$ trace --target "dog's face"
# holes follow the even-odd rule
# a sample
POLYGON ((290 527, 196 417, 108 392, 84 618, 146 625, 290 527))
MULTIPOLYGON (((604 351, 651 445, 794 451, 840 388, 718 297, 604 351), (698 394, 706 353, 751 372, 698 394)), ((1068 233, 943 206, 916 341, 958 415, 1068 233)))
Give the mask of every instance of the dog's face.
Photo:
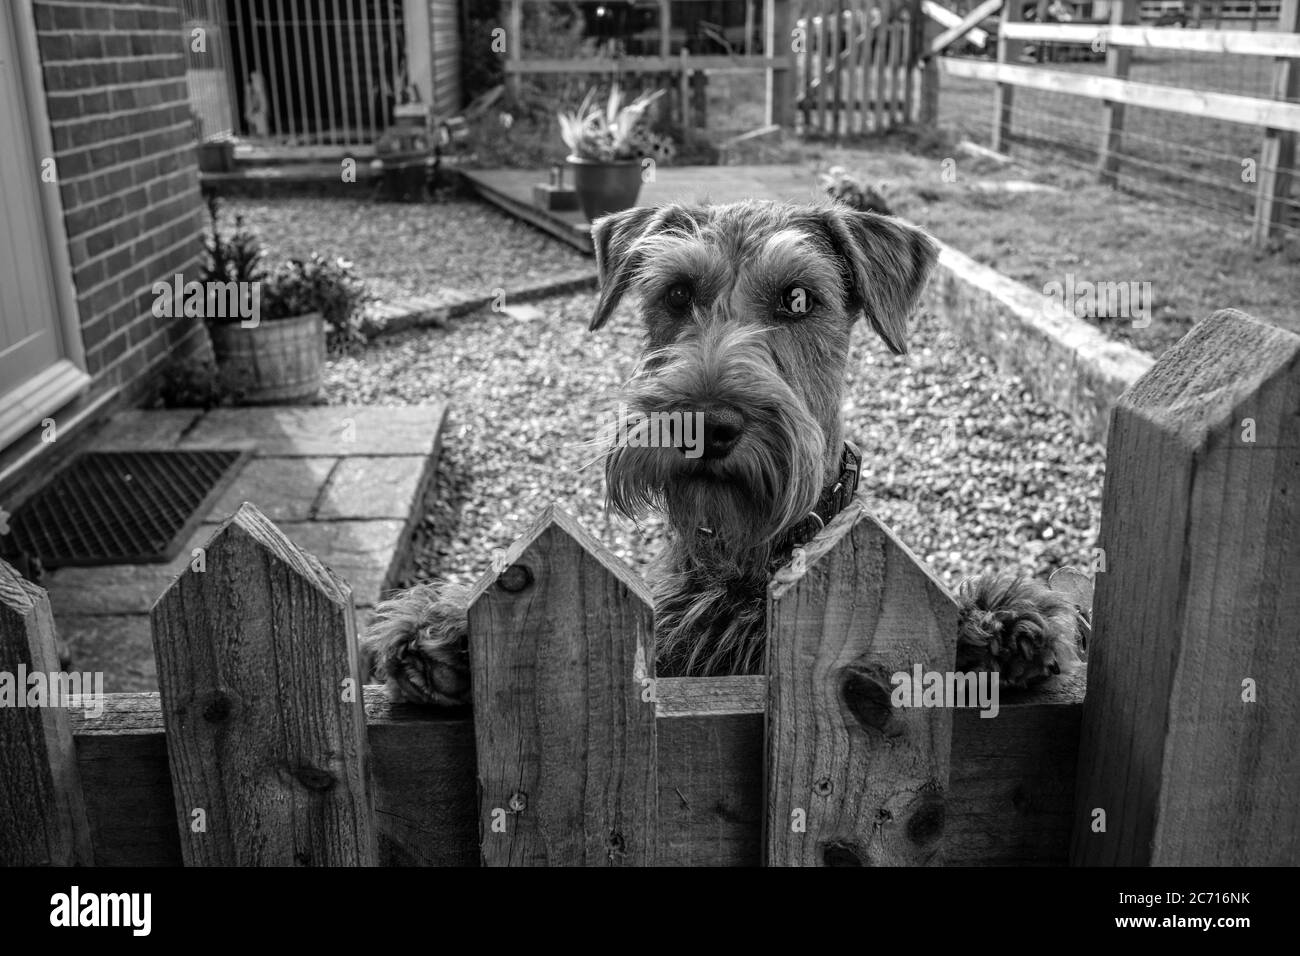
POLYGON ((624 420, 606 461, 609 504, 629 517, 660 508, 680 535, 707 528, 734 550, 762 546, 801 520, 813 508, 824 484, 838 472, 842 445, 840 411, 851 329, 860 314, 896 354, 906 350, 906 323, 934 263, 937 249, 923 233, 898 221, 841 206, 748 202, 728 206, 636 208, 600 219, 592 226, 601 290, 591 329, 600 329, 624 295, 638 296, 648 339, 642 363, 626 392, 624 420))

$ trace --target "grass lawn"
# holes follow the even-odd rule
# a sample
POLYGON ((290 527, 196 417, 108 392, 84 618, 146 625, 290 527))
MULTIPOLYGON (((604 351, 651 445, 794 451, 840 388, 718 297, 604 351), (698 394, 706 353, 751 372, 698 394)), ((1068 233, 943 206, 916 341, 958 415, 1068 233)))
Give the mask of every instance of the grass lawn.
POLYGON ((1183 205, 1141 198, 1098 185, 1092 174, 1050 161, 1019 161, 1007 167, 941 147, 923 155, 907 152, 887 139, 857 148, 804 146, 806 160, 824 166, 841 164, 865 182, 880 184, 893 209, 972 257, 1037 290, 1072 273, 1076 282, 1151 282, 1151 326, 1137 329, 1130 318, 1091 318, 1107 334, 1157 356, 1186 333, 1193 323, 1222 308, 1232 307, 1300 332, 1300 311, 1294 303, 1300 288, 1300 241, 1291 240, 1261 251, 1250 244, 1248 225, 1209 221, 1183 205), (986 192, 987 184, 1026 180, 1049 188, 1040 192, 986 192), (945 168, 955 172, 955 182, 945 181, 945 168))

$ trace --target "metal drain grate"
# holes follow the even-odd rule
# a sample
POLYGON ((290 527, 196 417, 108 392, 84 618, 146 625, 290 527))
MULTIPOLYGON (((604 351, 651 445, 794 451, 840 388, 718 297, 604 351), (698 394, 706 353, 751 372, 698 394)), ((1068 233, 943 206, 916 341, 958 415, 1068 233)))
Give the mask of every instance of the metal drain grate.
POLYGON ((81 454, 56 474, 51 483, 17 509, 10 519, 10 534, 0 538, 0 548, 12 556, 37 557, 43 567, 166 562, 174 558, 250 454, 248 450, 206 449, 123 452, 92 452, 81 454))

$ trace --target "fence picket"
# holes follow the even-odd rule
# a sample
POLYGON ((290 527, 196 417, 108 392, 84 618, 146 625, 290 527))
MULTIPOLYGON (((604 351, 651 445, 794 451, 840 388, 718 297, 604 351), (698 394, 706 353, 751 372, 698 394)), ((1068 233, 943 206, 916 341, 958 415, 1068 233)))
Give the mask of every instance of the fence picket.
POLYGON ((16 569, 0 558, 0 679, 9 685, 0 689, 0 866, 91 865, 92 859, 90 836, 67 710, 47 697, 29 698, 43 686, 49 691, 49 678, 60 671, 49 602, 45 590, 23 579, 16 569), (39 675, 37 684, 28 684, 31 675, 39 675))
POLYGON ((152 610, 153 637, 183 859, 187 865, 375 865, 376 858, 372 806, 363 765, 367 734, 356 655, 355 615, 349 585, 287 539, 261 512, 247 502, 219 528, 193 563, 171 585, 152 610))
POLYGON ((1300 706, 1290 678, 1300 670, 1300 643, 1294 638, 1300 614, 1300 357, 1300 337, 1226 309, 1199 324, 1120 398, 1112 415, 1101 521, 1101 546, 1106 568, 1098 577, 1081 739, 1072 858, 1079 865, 1293 865, 1300 856, 1300 749, 1294 744, 1300 706))
POLYGON ((469 612, 483 860, 486 865, 650 865, 656 858, 657 782, 652 601, 643 582, 565 513, 550 506, 507 553, 508 568, 484 578, 475 589, 469 612))
POLYGON ((768 865, 924 865, 940 863, 953 714, 947 707, 892 708, 890 676, 922 664, 924 672, 953 670, 958 613, 954 600, 917 559, 856 502, 839 515, 806 549, 806 570, 800 575, 789 567, 779 572, 768 593, 768 746, 765 845, 768 865))

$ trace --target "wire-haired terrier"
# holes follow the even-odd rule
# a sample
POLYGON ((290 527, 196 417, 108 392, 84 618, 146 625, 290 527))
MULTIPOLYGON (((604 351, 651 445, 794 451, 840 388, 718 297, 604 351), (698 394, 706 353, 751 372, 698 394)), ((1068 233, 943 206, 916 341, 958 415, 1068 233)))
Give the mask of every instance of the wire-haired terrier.
MULTIPOLYGON (((844 438, 841 412, 852 328, 860 314, 894 354, 906 352, 907 323, 937 258, 936 246, 923 232, 897 219, 834 204, 807 205, 752 201, 722 206, 635 208, 602 218, 592 228, 601 289, 590 329, 600 330, 624 296, 636 296, 646 331, 644 355, 629 385, 605 459, 608 507, 632 519, 654 510, 664 515, 670 533, 653 575, 659 675, 755 674, 764 668, 766 591, 774 572, 854 498, 862 463, 857 449, 844 438)), ((964 585, 956 667, 963 671, 997 671, 1006 685, 1026 686, 1076 666, 1077 610, 1066 597, 1030 579, 988 574, 964 585)), ((469 701, 466 589, 432 584, 418 586, 379 606, 362 650, 394 697, 451 706, 469 701)))

